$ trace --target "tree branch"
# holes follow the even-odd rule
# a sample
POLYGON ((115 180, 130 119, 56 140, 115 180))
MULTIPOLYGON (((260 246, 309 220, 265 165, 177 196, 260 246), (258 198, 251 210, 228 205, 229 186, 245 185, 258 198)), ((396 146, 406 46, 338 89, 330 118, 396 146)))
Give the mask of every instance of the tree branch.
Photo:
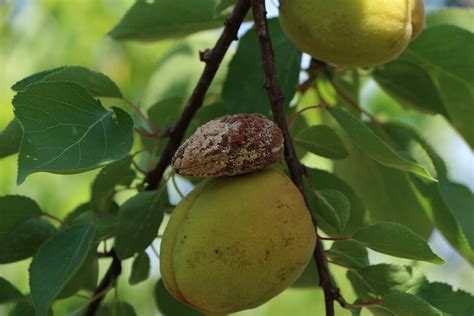
POLYGON ((121 262, 116 253, 112 248, 110 255, 112 258, 112 262, 108 270, 98 286, 95 290, 91 300, 88 305, 84 315, 87 316, 91 316, 95 315, 107 293, 114 286, 116 281, 122 270, 121 262))
POLYGON ((202 105, 206 94, 215 76, 222 61, 232 42, 237 39, 238 31, 247 13, 250 9, 250 0, 239 0, 230 16, 226 19, 224 29, 214 48, 206 51, 200 54, 201 60, 207 64, 199 80, 178 121, 169 129, 169 141, 160 158, 159 162, 154 169, 147 174, 145 181, 147 184, 147 190, 155 190, 158 186, 165 171, 182 140, 186 130, 195 114, 202 105))
MULTIPOLYGON (((252 0, 252 6, 256 29, 260 45, 262 61, 265 75, 265 88, 267 89, 274 119, 282 131, 284 137, 285 151, 285 157, 289 170, 291 179, 301 192, 309 209, 309 205, 304 191, 303 182, 303 170, 296 156, 291 137, 287 123, 283 106, 284 97, 276 77, 275 58, 267 22, 266 13, 265 0, 252 0)), ((314 257, 316 262, 320 279, 320 285, 323 289, 325 298, 326 316, 334 316, 334 301, 344 302, 340 295, 339 290, 333 283, 329 272, 322 242, 319 238, 314 253, 314 257)), ((314 224, 317 225, 316 219, 312 216, 314 224)))

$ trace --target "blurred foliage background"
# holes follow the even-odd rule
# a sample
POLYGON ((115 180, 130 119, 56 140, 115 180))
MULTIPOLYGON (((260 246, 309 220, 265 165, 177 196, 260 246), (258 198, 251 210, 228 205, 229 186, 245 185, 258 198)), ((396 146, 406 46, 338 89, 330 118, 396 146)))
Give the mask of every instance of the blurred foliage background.
MULTIPOLYGON (((140 102, 155 90, 160 91, 161 82, 170 78, 152 76, 161 59, 181 41, 171 40, 148 44, 115 42, 105 35, 115 25, 133 1, 129 0, 0 0, 0 131, 4 128, 13 117, 11 102, 14 93, 9 89, 15 82, 35 72, 64 65, 81 65, 108 75, 117 83, 128 98, 140 102), (151 81, 151 88, 145 89, 151 81)), ((31 175, 22 186, 16 186, 17 164, 16 155, 0 160, 0 195, 17 194, 29 196, 35 199, 45 211, 61 216, 72 210, 77 205, 89 199, 89 185, 98 171, 68 177, 43 173, 31 175)), ((452 179, 474 189, 474 154, 457 134, 441 117, 422 116, 417 123, 419 128, 447 162, 452 179)), ((443 267, 420 262, 418 266, 430 279, 450 283, 455 287, 474 293, 474 273, 464 260, 451 250, 442 237, 434 231, 431 241, 433 249, 448 261, 443 267)), ((308 315, 322 315, 324 309, 321 290, 293 289, 287 291, 259 309, 239 313, 243 315, 301 316, 308 315)), ((154 304, 153 286, 159 275, 157 258, 151 253, 154 278, 132 287, 126 281, 132 260, 125 261, 125 269, 118 291, 108 294, 108 300, 115 295, 134 306, 139 315, 159 315, 154 304)), ((383 104, 384 109, 400 107, 391 98, 381 91, 374 82, 368 82, 361 94, 361 103, 373 112, 383 104)), ((22 290, 28 289, 27 271, 29 259, 19 263, 0 266, 0 275, 8 279, 22 290)), ((55 305, 55 315, 64 315, 84 304, 85 298, 75 297, 55 305)), ((472 0, 447 1, 435 0, 426 1, 428 11, 438 10, 444 6, 473 6, 472 0)), ((331 267, 345 296, 350 300, 355 296, 345 277, 345 269, 331 267)), ((371 253, 372 263, 387 262, 408 263, 404 260, 371 253)), ((275 3, 268 2, 271 14, 276 15, 275 3)), ((101 264, 101 273, 109 264, 105 259, 101 264)), ((349 315, 347 311, 339 309, 338 315, 349 315)), ((0 307, 0 315, 6 314, 6 307, 0 307)), ((195 67, 200 67, 196 50, 195 67)), ((216 39, 218 34, 215 30, 212 34, 216 39)), ((395 112, 403 114, 399 108, 395 112)))

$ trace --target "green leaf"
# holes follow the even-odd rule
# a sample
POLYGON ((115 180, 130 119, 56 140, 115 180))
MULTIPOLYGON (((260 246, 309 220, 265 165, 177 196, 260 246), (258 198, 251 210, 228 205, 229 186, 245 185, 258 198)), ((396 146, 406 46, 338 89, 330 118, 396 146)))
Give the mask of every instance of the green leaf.
POLYGON ((24 297, 22 293, 15 287, 12 284, 2 277, 0 277, 0 304, 10 303, 21 299, 24 297))
POLYGON ((353 145, 349 144, 347 148, 350 150, 350 155, 345 161, 336 161, 335 170, 336 174, 349 183, 353 189, 362 200, 366 206, 369 214, 368 219, 369 223, 386 222, 395 222, 403 224, 421 236, 426 239, 430 236, 433 226, 427 214, 426 206, 420 197, 421 195, 416 189, 407 173, 391 168, 386 167, 375 161, 353 145))
MULTIPOLYGON (((365 206, 361 200, 354 192, 348 184, 333 174, 323 170, 307 168, 306 170, 310 177, 313 181, 313 185, 320 190, 335 190, 343 193, 350 203, 350 216, 343 231, 339 232, 326 223, 320 222, 320 227, 328 234, 332 236, 348 236, 353 234, 358 229, 367 225, 364 219, 366 212, 365 206)), ((313 194, 306 194, 309 198, 313 197, 313 194)))
POLYGON ((51 74, 61 70, 65 68, 66 67, 60 67, 52 69, 51 69, 39 72, 29 76, 15 83, 11 88, 13 91, 18 92, 25 89, 30 84, 42 81, 44 78, 51 74))
POLYGON ((298 133, 294 138, 294 144, 311 153, 324 157, 332 159, 343 159, 347 157, 348 153, 338 135, 329 127, 322 125, 315 125, 307 128, 298 133))
POLYGON ((198 1, 174 0, 157 0, 153 1, 136 1, 121 20, 109 33, 111 37, 117 40, 128 40, 153 41, 185 36, 197 32, 222 26, 224 21, 224 17, 215 15, 216 0, 202 0, 198 1))
POLYGON ((412 43, 405 51, 400 58, 406 60, 423 68, 430 73, 436 84, 440 95, 452 123, 463 136, 470 145, 474 147, 474 130, 472 127, 470 118, 474 116, 474 109, 471 105, 474 98, 474 59, 474 33, 458 27, 449 25, 440 25, 426 29, 417 40, 412 43), (433 43, 436 43, 437 49, 433 49, 433 43))
POLYGON ((126 201, 121 207, 119 213, 119 222, 117 234, 115 242, 116 249, 118 254, 121 259, 129 258, 138 252, 144 251, 153 241, 156 237, 164 215, 164 208, 162 207, 160 199, 163 199, 164 185, 158 191, 144 192, 137 195, 126 201))
POLYGON ((78 173, 99 167, 105 163, 123 158, 130 150, 133 143, 132 121, 129 115, 119 108, 113 108, 113 111, 108 111, 81 86, 71 82, 40 82, 28 86, 25 90, 18 93, 13 100, 16 116, 24 128, 24 136, 20 150, 18 183, 22 183, 29 174, 42 171, 61 174, 78 173))
POLYGON ((87 290, 93 292, 96 288, 98 280, 98 275, 99 269, 98 260, 95 249, 92 249, 85 260, 77 271, 64 287, 59 294, 56 299, 63 299, 68 298, 72 296, 81 290, 87 290))
POLYGON ((154 291, 155 297, 155 302, 157 306, 159 311, 165 315, 170 316, 180 316, 184 315, 189 316, 204 316, 201 313, 183 304, 170 295, 164 284, 161 279, 156 283, 154 291))
POLYGON ((131 164, 133 160, 133 156, 126 156, 125 158, 105 166, 96 177, 92 185, 91 201, 91 205, 94 210, 98 212, 108 212, 113 202, 113 198, 116 192, 115 187, 118 185, 129 186, 135 177, 135 173, 131 168, 131 164))
POLYGON ((28 85, 43 81, 67 81, 74 82, 79 84, 88 90, 90 94, 96 97, 105 97, 122 98, 122 94, 117 86, 110 78, 103 74, 80 66, 66 66, 45 71, 32 75, 14 84, 12 88, 13 90, 18 92, 26 89, 28 85))
POLYGON ((327 250, 327 256, 332 260, 336 262, 355 269, 362 268, 369 266, 369 262, 368 253, 367 249, 358 242, 353 240, 344 240, 340 241, 336 241, 332 244, 331 248, 327 250))
POLYGON ((134 285, 139 283, 145 280, 149 277, 150 271, 150 259, 147 253, 145 252, 140 252, 135 258, 132 265, 132 270, 129 279, 129 284, 134 285))
POLYGON ((370 157, 385 166, 409 172, 428 179, 431 180, 435 180, 428 172, 425 168, 412 161, 407 159, 396 152, 391 148, 365 124, 359 119, 355 117, 345 110, 340 107, 334 107, 329 110, 332 115, 345 131, 354 144, 363 151, 370 157))
POLYGON ((436 86, 429 74, 424 69, 417 65, 404 61, 395 61, 378 67, 373 73, 373 77, 386 92, 408 108, 413 108, 430 113, 441 114, 449 118, 449 116, 445 108, 436 86))
POLYGON ((350 203, 346 196, 342 193, 338 191, 334 190, 320 190, 316 192, 317 198, 315 199, 314 206, 312 209, 312 211, 317 218, 321 217, 330 225, 334 227, 337 231, 342 232, 350 216, 350 203))
POLYGON ((362 228, 354 234, 353 239, 362 243, 367 247, 379 252, 393 256, 409 259, 424 261, 426 261, 437 264, 443 264, 444 260, 439 257, 434 253, 426 242, 418 235, 405 226, 397 223, 380 223, 362 228))
POLYGON ((347 275, 352 284, 353 284, 358 296, 369 299, 372 296, 383 296, 399 292, 405 292, 414 287, 426 283, 426 277, 421 273, 408 266, 404 266, 387 264, 377 264, 379 265, 368 266, 348 271, 347 275), (358 287, 357 284, 359 282, 364 285, 364 288, 358 287))
POLYGON ((115 202, 113 202, 107 212, 103 214, 97 214, 92 208, 90 203, 86 203, 79 206, 72 212, 68 214, 64 222, 65 227, 73 225, 84 224, 94 224, 96 228, 95 235, 94 239, 96 243, 109 238, 113 237, 116 233, 117 228, 118 224, 118 220, 117 215, 119 207, 115 202))
POLYGON ((218 5, 215 10, 216 13, 220 13, 225 10, 232 6, 236 3, 236 0, 220 0, 218 5))
POLYGON ((19 122, 14 118, 0 134, 0 158, 3 158, 13 154, 15 154, 19 151, 22 137, 23 131, 19 122))
POLYGON ((37 316, 47 315, 49 308, 61 291, 78 270, 91 250, 95 229, 93 225, 81 225, 70 228, 57 234, 42 246, 34 257, 29 269, 31 295, 37 316))
MULTIPOLYGON (((241 39, 236 53, 229 66, 228 75, 223 87, 222 98, 224 104, 228 109, 231 114, 246 112, 250 113, 254 112, 266 114, 269 113, 270 105, 267 93, 264 87, 264 77, 263 68, 260 57, 260 49, 254 27, 246 33, 241 39)), ((276 69, 277 77, 285 97, 284 104, 288 106, 296 92, 300 70, 301 58, 301 54, 287 37, 281 28, 277 18, 269 21, 269 29, 276 53, 276 69)))
MULTIPOLYGON (((29 300, 24 300, 19 302, 18 302, 10 312, 7 316, 36 316, 35 310, 33 305, 32 304, 29 300)), ((51 309, 48 312, 48 316, 53 316, 53 313, 51 309)))
POLYGON ((179 117, 181 112, 181 105, 182 100, 179 98, 170 98, 168 99, 160 100, 148 109, 148 116, 154 125, 158 126, 157 127, 165 129, 175 123, 179 117))
POLYGON ((0 253, 0 264, 5 264, 19 261, 30 257, 34 255, 43 243, 56 233, 56 228, 46 221, 38 218, 32 218, 21 224, 11 231, 4 239, 0 240, 0 249, 3 249, 0 253))
POLYGON ((316 263, 313 256, 311 258, 302 274, 294 283, 291 287, 294 288, 315 288, 319 287, 319 283, 320 281, 316 263))
POLYGON ((42 211, 35 201, 27 197, 10 195, 8 196, 0 197, 0 241, 2 241, 8 234, 12 230, 29 219, 43 215, 42 211))
POLYGON ((403 316, 412 315, 435 316, 444 316, 444 314, 440 311, 422 299, 414 295, 406 293, 394 293, 384 297, 379 305, 376 305, 370 308, 374 315, 379 316, 403 316))
POLYGON ((137 316, 137 315, 132 305, 129 304, 124 302, 111 302, 103 305, 100 308, 97 312, 97 316, 137 316))
POLYGON ((425 283, 409 290, 409 292, 423 299, 439 310, 453 316, 472 316, 474 313, 474 296, 466 292, 460 290, 454 291, 450 285, 436 282, 434 283, 425 283))
POLYGON ((434 223, 439 230, 453 247, 470 262, 474 263, 474 231, 470 228, 474 227, 474 219, 472 216, 472 210, 474 206, 474 194, 467 188, 459 184, 451 182, 448 178, 448 171, 442 159, 426 141, 410 128, 403 126, 395 125, 387 126, 387 132, 400 142, 404 146, 414 148, 413 141, 421 146, 420 150, 424 150, 429 158, 431 159, 439 179, 439 183, 427 183, 419 179, 413 179, 413 181, 423 195, 427 198, 434 223))
POLYGON ((460 8, 450 8, 446 9, 433 12, 427 16, 426 23, 428 27, 440 25, 450 25, 465 29, 471 32, 474 32, 474 23, 472 23, 474 16, 474 11, 460 8))

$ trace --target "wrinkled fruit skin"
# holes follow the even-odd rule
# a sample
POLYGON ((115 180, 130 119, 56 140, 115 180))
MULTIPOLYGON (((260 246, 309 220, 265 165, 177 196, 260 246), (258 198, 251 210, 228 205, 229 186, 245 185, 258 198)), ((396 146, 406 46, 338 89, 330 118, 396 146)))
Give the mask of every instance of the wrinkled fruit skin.
POLYGON ((301 194, 288 177, 275 170, 269 169, 256 173, 233 177, 220 177, 207 180, 181 201, 175 209, 162 239, 160 259, 160 267, 162 278, 169 292, 179 300, 207 314, 225 314, 259 306, 283 291, 288 287, 301 275, 312 255, 316 240, 315 230, 301 194))
POLYGON ((424 25, 424 9, 423 0, 284 0, 280 0, 280 21, 283 28, 289 37, 301 51, 305 52, 317 59, 337 66, 370 66, 385 63, 399 56, 408 45, 410 41, 420 34, 424 25))

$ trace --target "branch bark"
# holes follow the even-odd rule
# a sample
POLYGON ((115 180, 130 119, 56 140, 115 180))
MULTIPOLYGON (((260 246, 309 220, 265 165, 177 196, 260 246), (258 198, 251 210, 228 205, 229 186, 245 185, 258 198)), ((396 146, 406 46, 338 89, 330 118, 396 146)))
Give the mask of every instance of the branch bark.
POLYGON ((237 35, 240 27, 247 13, 250 9, 250 0, 239 0, 230 16, 226 19, 224 29, 214 48, 201 53, 201 60, 207 64, 196 86, 179 119, 169 130, 169 141, 160 158, 159 162, 154 169, 147 174, 145 181, 147 184, 147 190, 154 190, 158 187, 162 177, 174 154, 178 148, 184 136, 186 130, 195 114, 202 105, 206 94, 217 72, 220 65, 232 42, 238 39, 237 35))
MULTIPOLYGON (((286 119, 283 106, 284 97, 278 82, 276 74, 275 59, 271 38, 269 31, 266 13, 265 0, 252 0, 252 6, 256 30, 260 45, 261 51, 261 55, 265 76, 265 84, 271 104, 272 113, 275 121, 279 126, 283 133, 285 146, 285 159, 289 169, 291 179, 298 188, 305 199, 308 209, 310 206, 304 192, 303 179, 303 169, 297 158, 293 145, 286 119)), ((333 283, 329 272, 322 242, 318 239, 314 254, 320 279, 320 285, 323 290, 325 298, 326 316, 334 316, 334 301, 338 301, 342 304, 343 300, 340 295, 339 290, 333 283)), ((312 215, 313 222, 317 227, 317 221, 312 215)))
POLYGON ((112 258, 112 262, 108 270, 98 286, 95 290, 91 300, 90 301, 84 314, 86 316, 91 316, 95 315, 99 308, 108 291, 115 286, 116 281, 120 274, 121 274, 122 268, 121 262, 116 253, 112 248, 110 255, 112 258))

